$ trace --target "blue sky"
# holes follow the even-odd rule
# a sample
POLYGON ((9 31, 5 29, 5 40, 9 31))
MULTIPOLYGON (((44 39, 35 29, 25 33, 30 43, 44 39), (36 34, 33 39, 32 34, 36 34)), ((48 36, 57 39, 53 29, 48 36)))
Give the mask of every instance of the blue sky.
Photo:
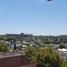
POLYGON ((36 35, 60 35, 67 34, 67 0, 52 0, 52 2, 48 2, 45 0, 0 0, 0 34, 13 33, 22 33, 20 32, 26 33, 30 33, 36 35))

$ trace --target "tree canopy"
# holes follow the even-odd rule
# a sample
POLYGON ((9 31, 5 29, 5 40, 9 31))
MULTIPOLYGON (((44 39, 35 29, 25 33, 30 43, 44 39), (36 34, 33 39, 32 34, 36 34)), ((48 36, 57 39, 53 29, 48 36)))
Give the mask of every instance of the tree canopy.
POLYGON ((0 37, 0 40, 4 40, 7 41, 12 40, 16 40, 16 37, 13 36, 13 37, 2 36, 4 37, 0 37))
POLYGON ((0 44, 0 52, 8 52, 8 48, 7 44, 0 44))
POLYGON ((26 51, 26 55, 31 61, 36 63, 36 67, 62 67, 63 66, 62 63, 63 65, 63 60, 62 60, 57 52, 58 51, 53 50, 55 49, 49 48, 39 48, 35 49, 35 48, 28 46, 30 47, 26 48, 25 53, 26 51))

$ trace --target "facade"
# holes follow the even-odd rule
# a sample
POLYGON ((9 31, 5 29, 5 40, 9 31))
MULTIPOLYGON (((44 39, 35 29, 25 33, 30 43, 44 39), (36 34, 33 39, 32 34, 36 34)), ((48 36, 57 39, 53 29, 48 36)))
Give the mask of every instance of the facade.
POLYGON ((64 44, 65 48, 67 48, 67 43, 64 44))
POLYGON ((67 49, 63 48, 64 49, 58 49, 58 52, 61 57, 62 58, 67 61, 67 49))
POLYGON ((30 62, 26 57, 25 55, 18 54, 12 55, 8 55, 10 54, 6 55, 0 55, 0 67, 36 67, 36 65, 35 64, 30 62))
POLYGON ((19 34, 6 34, 5 36, 9 37, 13 37, 22 38, 20 39, 28 41, 32 40, 32 35, 30 34, 26 34, 23 33, 19 34))

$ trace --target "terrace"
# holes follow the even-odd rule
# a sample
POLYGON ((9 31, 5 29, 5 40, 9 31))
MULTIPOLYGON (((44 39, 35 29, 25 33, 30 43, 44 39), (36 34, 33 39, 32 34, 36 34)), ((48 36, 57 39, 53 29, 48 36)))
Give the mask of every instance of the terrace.
POLYGON ((20 51, 18 52, 11 52, 3 53, 5 52, 0 52, 0 58, 12 57, 16 56, 20 56, 25 55, 24 51, 20 51))

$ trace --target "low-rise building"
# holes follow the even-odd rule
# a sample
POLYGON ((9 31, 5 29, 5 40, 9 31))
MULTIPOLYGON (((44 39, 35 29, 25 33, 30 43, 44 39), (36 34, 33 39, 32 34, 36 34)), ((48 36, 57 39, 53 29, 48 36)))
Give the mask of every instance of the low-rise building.
POLYGON ((64 58, 62 59, 67 60, 67 49, 63 48, 64 49, 58 49, 58 52, 61 58, 64 58))
POLYGON ((24 55, 26 54, 20 53, 5 53, 7 54, 0 53, 0 67, 36 67, 36 64, 30 62, 32 61, 28 60, 26 56, 24 55))

